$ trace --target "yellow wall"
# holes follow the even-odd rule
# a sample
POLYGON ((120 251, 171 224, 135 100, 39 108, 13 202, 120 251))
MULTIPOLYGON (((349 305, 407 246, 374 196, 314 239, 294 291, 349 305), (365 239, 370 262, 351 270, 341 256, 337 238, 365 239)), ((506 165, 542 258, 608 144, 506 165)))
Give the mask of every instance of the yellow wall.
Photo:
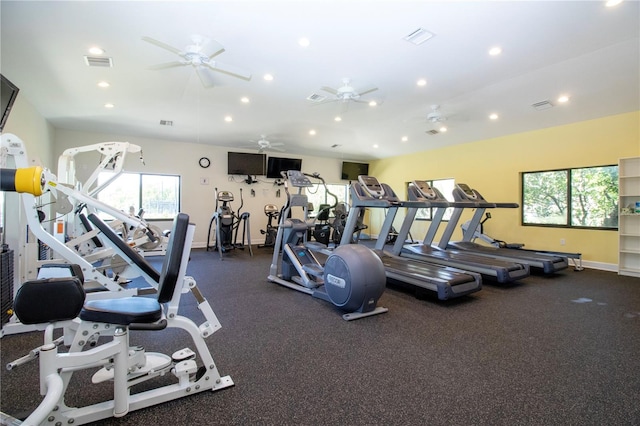
MULTIPOLYGON (((456 182, 465 183, 476 189, 489 201, 502 202, 521 202, 520 172, 565 168, 617 164, 619 158, 640 156, 640 111, 486 140, 371 162, 370 173, 393 188, 401 198, 406 197, 405 185, 409 180, 454 178, 456 182)), ((549 228, 525 226, 520 225, 520 209, 491 210, 492 219, 485 224, 485 232, 493 237, 507 241, 524 243, 529 248, 577 252, 581 252, 585 261, 612 264, 617 264, 618 239, 616 231, 549 228), (567 242, 564 246, 559 243, 562 238, 567 242)), ((412 234, 415 239, 422 239, 429 222, 415 222, 412 228, 412 234)), ((373 235, 380 229, 383 213, 372 211, 370 219, 373 235)), ((472 212, 464 212, 461 223, 470 218, 472 212)), ((461 239, 459 228, 454 235, 454 239, 461 239)), ((396 228, 400 226, 402 217, 395 221, 396 228)))

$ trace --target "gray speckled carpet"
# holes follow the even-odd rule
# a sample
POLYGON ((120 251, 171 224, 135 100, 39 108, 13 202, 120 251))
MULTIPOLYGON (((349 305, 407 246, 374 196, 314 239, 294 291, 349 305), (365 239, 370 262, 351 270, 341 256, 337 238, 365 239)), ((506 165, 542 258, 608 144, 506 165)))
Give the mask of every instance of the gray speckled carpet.
MULTIPOLYGON (((430 297, 416 298, 412 291, 389 285, 378 305, 390 308, 388 313, 347 323, 331 304, 267 281, 271 256, 269 249, 254 249, 254 258, 241 251, 229 253, 222 262, 215 252, 193 251, 188 273, 194 277, 222 324, 222 329, 206 340, 222 375, 230 375, 236 386, 217 392, 203 393, 100 422, 105 425, 227 425, 343 425, 640 425, 640 279, 595 270, 565 271, 553 277, 531 276, 509 287, 485 284, 481 292, 445 303, 430 297)), ((37 361, 7 372, 3 365, 42 343, 39 332, 2 337, 1 411, 18 417, 31 411, 39 404, 37 361)), ((134 331, 130 342, 166 353, 191 345, 187 337, 173 331, 149 332, 134 331)), ((69 390, 69 400, 80 403, 109 398, 110 387, 78 382, 69 390)), ((198 322, 203 320, 191 295, 183 295, 183 310, 198 322)))

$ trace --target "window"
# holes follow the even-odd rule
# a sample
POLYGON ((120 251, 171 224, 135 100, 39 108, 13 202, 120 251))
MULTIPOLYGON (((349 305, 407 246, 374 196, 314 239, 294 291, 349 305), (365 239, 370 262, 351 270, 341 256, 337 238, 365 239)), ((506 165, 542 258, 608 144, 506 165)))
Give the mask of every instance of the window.
MULTIPOLYGON (((158 220, 173 219, 180 210, 180 177, 172 175, 163 175, 128 173, 123 173, 97 195, 98 200, 108 204, 114 208, 129 213, 133 212, 136 216, 141 208, 144 212, 144 220, 158 220)), ((102 172, 98 178, 98 185, 107 180, 111 175, 107 172, 102 172)), ((107 219, 109 215, 100 215, 107 219)))
POLYGON ((314 209, 314 213, 317 213, 318 209, 321 204, 328 204, 331 206, 336 203, 336 200, 332 196, 327 193, 326 188, 328 190, 337 197, 337 202, 343 202, 348 203, 348 185, 344 184, 327 184, 325 188, 322 184, 314 184, 313 187, 306 188, 305 192, 308 198, 308 201, 313 204, 314 209))
MULTIPOLYGON (((449 201, 454 201, 452 194, 453 190, 455 186, 455 179, 440 179, 438 180, 427 180, 430 186, 439 190, 445 197, 449 201)), ((424 208, 422 209, 418 209, 415 219, 418 220, 431 220, 433 216, 435 208, 424 208)), ((454 208, 447 208, 443 216, 443 221, 448 221, 452 214, 454 208)))
POLYGON ((618 165, 592 167, 522 173, 522 225, 612 229, 617 229, 618 223, 618 165))

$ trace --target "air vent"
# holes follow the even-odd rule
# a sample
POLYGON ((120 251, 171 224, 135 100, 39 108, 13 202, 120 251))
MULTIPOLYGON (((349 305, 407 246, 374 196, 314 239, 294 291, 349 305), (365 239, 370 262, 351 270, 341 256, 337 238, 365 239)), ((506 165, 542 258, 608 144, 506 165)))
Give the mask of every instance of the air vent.
POLYGON ((423 28, 419 28, 414 31, 403 38, 404 40, 409 42, 415 45, 419 45, 425 42, 434 36, 434 34, 430 32, 423 28))
POLYGON ((336 148, 342 146, 339 144, 334 144, 330 147, 332 148, 336 148))
POLYGON ((308 100, 312 102, 321 102, 325 100, 326 98, 326 96, 314 93, 314 94, 311 95, 307 97, 307 101, 308 100))
POLYGON ((538 102, 531 105, 534 109, 539 110, 545 110, 553 107, 554 106, 550 101, 546 100, 544 101, 538 102))
POLYGON ((87 66, 94 67, 112 67, 113 65, 112 58, 108 57, 96 57, 84 56, 84 59, 87 66))
POLYGON ((165 126, 173 126, 173 121, 167 120, 160 120, 160 125, 165 126))
POLYGON ((436 135, 440 133, 438 130, 432 129, 425 132, 428 134, 431 135, 436 135))

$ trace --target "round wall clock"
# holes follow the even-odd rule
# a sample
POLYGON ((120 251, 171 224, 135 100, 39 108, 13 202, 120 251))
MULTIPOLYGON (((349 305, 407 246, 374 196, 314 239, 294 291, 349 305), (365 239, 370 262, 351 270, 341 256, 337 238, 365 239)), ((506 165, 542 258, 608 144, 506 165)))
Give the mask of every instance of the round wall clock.
POLYGON ((204 168, 208 168, 210 165, 211 163, 208 157, 203 157, 199 159, 199 163, 200 167, 204 168))

